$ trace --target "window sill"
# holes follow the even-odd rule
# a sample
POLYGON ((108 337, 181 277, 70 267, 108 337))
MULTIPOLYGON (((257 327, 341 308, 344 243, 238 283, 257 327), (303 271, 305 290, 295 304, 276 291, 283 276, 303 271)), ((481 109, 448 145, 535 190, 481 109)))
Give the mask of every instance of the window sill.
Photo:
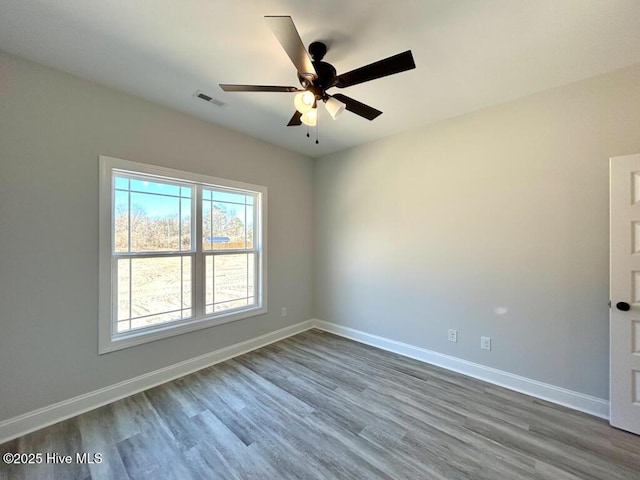
POLYGON ((178 323, 171 323, 157 326, 153 328, 124 333, 113 336, 109 333, 103 339, 101 335, 99 343, 99 353, 100 355, 142 344, 191 332, 264 314, 268 311, 266 306, 262 306, 237 312, 232 312, 228 314, 194 319, 178 323))

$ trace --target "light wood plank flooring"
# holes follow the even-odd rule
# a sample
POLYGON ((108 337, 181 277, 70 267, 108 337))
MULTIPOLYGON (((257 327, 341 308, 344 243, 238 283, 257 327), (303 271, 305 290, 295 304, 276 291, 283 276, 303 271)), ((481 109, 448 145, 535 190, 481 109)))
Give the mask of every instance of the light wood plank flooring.
POLYGON ((0 460, 0 477, 12 479, 262 479, 478 479, 625 480, 640 479, 640 437, 614 429, 603 420, 326 333, 312 330, 44 429, 0 446, 0 452, 52 452, 75 456, 79 452, 100 453, 104 460, 99 464, 6 466, 0 460))

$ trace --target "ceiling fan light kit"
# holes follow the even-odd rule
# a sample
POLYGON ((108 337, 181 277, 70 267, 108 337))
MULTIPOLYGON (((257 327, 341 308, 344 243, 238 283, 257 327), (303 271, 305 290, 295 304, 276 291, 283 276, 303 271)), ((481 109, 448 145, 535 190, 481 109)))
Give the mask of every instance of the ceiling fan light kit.
POLYGON ((325 106, 327 110, 331 116, 334 120, 345 110, 346 104, 340 101, 333 97, 328 97, 325 101, 325 106))
POLYGON ((323 60, 328 48, 323 42, 314 41, 310 44, 308 54, 290 16, 264 16, 267 23, 296 68, 302 89, 289 86, 276 86, 219 84, 224 92, 296 92, 294 99, 295 112, 287 126, 297 126, 302 125, 317 126, 317 100, 323 101, 328 112, 334 120, 344 109, 371 121, 383 112, 342 94, 329 95, 326 90, 335 87, 340 89, 416 68, 411 50, 409 50, 339 75, 334 67, 323 60))
POLYGON ((317 107, 309 110, 301 115, 300 119, 302 123, 308 126, 317 126, 317 122, 318 112, 317 107))
POLYGON ((315 95, 310 91, 307 90, 297 94, 294 98, 294 105, 297 111, 303 114, 312 109, 314 104, 316 100, 315 95))

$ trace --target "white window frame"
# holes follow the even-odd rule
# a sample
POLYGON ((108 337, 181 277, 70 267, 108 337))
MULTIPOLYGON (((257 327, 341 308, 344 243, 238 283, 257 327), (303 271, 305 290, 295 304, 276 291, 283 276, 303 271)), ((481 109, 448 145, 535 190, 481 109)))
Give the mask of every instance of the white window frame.
POLYGON ((99 209, 99 354, 105 353, 189 332, 267 313, 267 259, 266 252, 267 230, 267 188, 262 186, 120 159, 101 155, 99 159, 100 178, 99 209), (196 185, 196 194, 192 199, 192 240, 195 244, 195 251, 186 254, 193 255, 192 274, 192 289, 195 302, 191 307, 193 314, 191 318, 118 333, 116 327, 116 294, 114 268, 115 263, 113 226, 114 198, 114 171, 132 175, 154 176, 160 179, 196 185), (255 193, 255 205, 256 219, 254 227, 254 248, 256 255, 255 288, 257 304, 244 308, 235 309, 229 312, 205 313, 204 299, 205 271, 205 256, 215 252, 203 251, 202 216, 202 189, 211 187, 255 193))

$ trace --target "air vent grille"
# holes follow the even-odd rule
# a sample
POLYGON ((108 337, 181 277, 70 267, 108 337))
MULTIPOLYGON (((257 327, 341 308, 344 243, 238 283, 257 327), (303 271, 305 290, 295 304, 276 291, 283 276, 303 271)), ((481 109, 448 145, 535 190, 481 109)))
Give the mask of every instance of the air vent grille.
POLYGON ((199 90, 194 93, 193 97, 204 101, 212 104, 219 107, 223 107, 227 104, 199 90))

